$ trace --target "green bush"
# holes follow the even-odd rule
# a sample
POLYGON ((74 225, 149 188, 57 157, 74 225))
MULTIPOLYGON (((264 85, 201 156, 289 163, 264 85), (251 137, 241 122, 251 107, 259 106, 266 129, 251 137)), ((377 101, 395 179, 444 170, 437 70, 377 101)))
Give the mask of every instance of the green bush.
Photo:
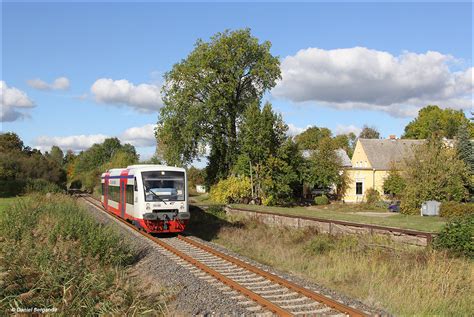
POLYGON ((305 251, 311 254, 315 254, 317 255, 326 253, 335 248, 336 244, 336 242, 335 238, 325 234, 320 234, 322 235, 316 235, 305 247, 305 251))
POLYGON ((440 211, 440 215, 441 217, 452 218, 456 217, 469 215, 474 214, 474 203, 462 203, 454 202, 450 201, 452 202, 444 202, 441 204, 440 211))
POLYGON ((226 179, 220 181, 215 185, 211 187, 210 194, 210 199, 215 202, 225 204, 235 202, 240 202, 243 198, 251 196, 251 185, 249 177, 239 177, 231 176, 226 179))
POLYGON ((329 200, 327 196, 326 195, 322 195, 320 196, 316 196, 314 200, 316 205, 325 205, 329 204, 329 200))
POLYGON ((49 193, 58 193, 63 192, 62 188, 56 184, 47 181, 43 179, 29 179, 26 183, 26 187, 25 189, 26 193, 40 193, 44 194, 49 193))
POLYGON ((473 241, 474 231, 474 213, 467 216, 455 218, 448 222, 437 236, 433 242, 434 247, 438 249, 445 249, 456 255, 462 255, 474 259, 474 245, 473 241))
POLYGON ((17 180, 0 180, 0 197, 10 197, 19 195, 23 193, 24 191, 25 185, 25 181, 17 180))
POLYGON ((372 205, 376 204, 377 203, 381 200, 379 192, 373 188, 368 188, 365 192, 366 203, 372 205))

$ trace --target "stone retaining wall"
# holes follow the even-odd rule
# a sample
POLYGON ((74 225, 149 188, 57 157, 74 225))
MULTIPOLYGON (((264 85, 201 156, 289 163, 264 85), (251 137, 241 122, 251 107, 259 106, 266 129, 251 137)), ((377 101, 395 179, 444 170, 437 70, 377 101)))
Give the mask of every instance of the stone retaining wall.
POLYGON ((325 219, 316 219, 302 218, 295 216, 288 216, 271 213, 260 212, 233 208, 226 206, 224 209, 226 214, 242 216, 249 219, 254 219, 269 226, 297 228, 314 227, 320 232, 334 235, 341 234, 375 234, 389 236, 393 241, 421 246, 426 246, 431 242, 432 234, 424 232, 418 232, 413 230, 409 230, 371 225, 366 225, 340 221, 333 221, 325 219))

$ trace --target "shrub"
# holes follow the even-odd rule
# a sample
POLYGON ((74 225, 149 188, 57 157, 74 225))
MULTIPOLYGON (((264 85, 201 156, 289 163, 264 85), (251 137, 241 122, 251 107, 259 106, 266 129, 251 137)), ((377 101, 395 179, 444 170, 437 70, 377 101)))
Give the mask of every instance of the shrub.
POLYGON ((365 191, 366 202, 371 205, 375 204, 380 201, 380 194, 377 190, 373 188, 370 188, 365 191))
POLYGON ((251 195, 251 185, 249 177, 239 177, 231 176, 226 179, 220 181, 211 188, 210 195, 210 199, 215 202, 225 204, 227 203, 238 202, 242 199, 251 195))
POLYGON ((383 186, 384 193, 389 194, 395 197, 399 197, 405 188, 406 187, 406 183, 404 179, 399 172, 399 171, 392 167, 388 174, 388 176, 385 180, 383 186))
POLYGON ((316 196, 314 200, 316 205, 325 205, 329 204, 329 200, 327 196, 326 195, 322 195, 320 196, 316 196))
POLYGON ((304 248, 306 252, 317 255, 326 253, 331 250, 335 248, 336 244, 336 242, 335 238, 328 235, 316 235, 304 248))
POLYGON ((26 183, 26 192, 29 193, 35 193, 33 192, 45 194, 48 193, 59 193, 63 191, 61 187, 56 184, 47 181, 43 179, 28 179, 26 183))
POLYGON ((464 255, 474 260, 474 244, 471 239, 474 235, 474 213, 467 216, 455 218, 446 224, 439 234, 436 237, 433 243, 434 247, 440 249, 445 249, 456 255, 464 255))
POLYGON ((474 214, 474 203, 462 203, 454 202, 450 201, 452 202, 444 202, 441 204, 440 211, 440 215, 441 217, 452 218, 456 217, 469 215, 474 214))
POLYGON ((0 180, 0 197, 9 197, 18 195, 23 193, 25 186, 25 182, 20 180, 0 180))

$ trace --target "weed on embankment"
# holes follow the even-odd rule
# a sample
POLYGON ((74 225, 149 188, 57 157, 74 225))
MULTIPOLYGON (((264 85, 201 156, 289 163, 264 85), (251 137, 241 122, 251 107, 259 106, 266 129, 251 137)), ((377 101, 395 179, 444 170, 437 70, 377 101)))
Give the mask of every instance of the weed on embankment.
MULTIPOLYGON (((447 252, 396 243, 382 236, 359 235, 333 236, 318 233, 315 229, 300 230, 284 228, 273 228, 258 222, 237 217, 222 217, 221 213, 213 219, 221 226, 215 230, 211 240, 243 255, 281 270, 286 271, 361 300, 371 306, 383 309, 397 315, 474 315, 474 262, 468 259, 451 257, 447 252)), ((217 213, 214 209, 209 215, 217 213)), ((208 228, 213 226, 208 223, 208 228)))
POLYGON ((60 195, 48 197, 36 195, 17 200, 7 207, 0 210, 0 244, 1 248, 0 267, 0 311, 8 313, 25 309, 55 309, 59 315, 67 316, 90 315, 137 315, 141 314, 164 315, 165 303, 163 294, 152 294, 143 288, 139 283, 128 276, 127 267, 137 261, 138 255, 121 237, 112 227, 99 224, 80 206, 71 198, 60 195))

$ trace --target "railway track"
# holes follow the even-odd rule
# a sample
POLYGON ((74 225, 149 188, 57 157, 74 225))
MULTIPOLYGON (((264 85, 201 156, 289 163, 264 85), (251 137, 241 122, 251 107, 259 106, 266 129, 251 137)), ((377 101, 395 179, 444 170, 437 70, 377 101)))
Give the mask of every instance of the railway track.
POLYGON ((100 201, 88 195, 80 195, 80 197, 99 210, 106 213, 147 238, 158 244, 170 258, 180 261, 182 265, 186 267, 199 277, 203 279, 216 280, 225 285, 219 288, 242 303, 240 304, 246 305, 248 310, 258 314, 270 313, 280 316, 303 316, 320 315, 343 316, 367 316, 367 313, 327 297, 263 270, 248 263, 199 242, 195 239, 181 235, 168 238, 160 238, 139 230, 127 221, 103 209, 100 201))

